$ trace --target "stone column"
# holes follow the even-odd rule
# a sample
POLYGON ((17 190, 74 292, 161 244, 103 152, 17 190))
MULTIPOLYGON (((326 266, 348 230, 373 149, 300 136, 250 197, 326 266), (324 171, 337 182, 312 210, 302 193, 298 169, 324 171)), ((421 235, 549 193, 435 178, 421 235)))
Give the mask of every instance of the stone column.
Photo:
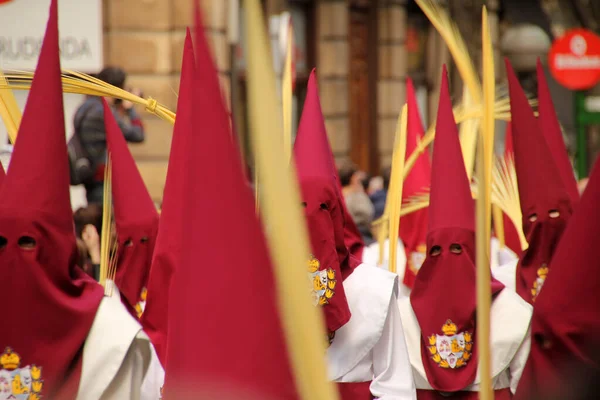
POLYGON ((377 102, 378 106, 377 118, 378 122, 378 142, 380 161, 380 166, 385 167, 390 165, 393 150, 394 138, 398 116, 406 100, 406 86, 405 82, 407 73, 406 32, 407 28, 406 17, 405 0, 380 0, 378 14, 378 98, 377 102))
POLYGON ((443 64, 449 65, 451 58, 449 51, 443 40, 434 27, 430 25, 427 44, 426 65, 426 69, 428 93, 428 119, 427 124, 428 126, 436 120, 441 80, 441 73, 443 64))
POLYGON ((349 20, 347 4, 345 0, 319 0, 317 6, 317 70, 322 108, 328 134, 334 155, 338 161, 347 157, 350 150, 350 136, 348 114, 348 78, 349 56, 348 30, 349 20))

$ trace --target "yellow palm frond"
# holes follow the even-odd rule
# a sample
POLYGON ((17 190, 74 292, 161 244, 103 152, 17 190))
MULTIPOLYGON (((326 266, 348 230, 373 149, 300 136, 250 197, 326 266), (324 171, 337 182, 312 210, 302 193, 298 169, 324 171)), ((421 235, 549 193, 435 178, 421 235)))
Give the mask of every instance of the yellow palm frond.
MULTIPOLYGON (((109 97, 123 99, 142 106, 149 112, 170 123, 173 124, 175 119, 175 113, 164 106, 151 97, 145 99, 86 74, 69 70, 63 70, 62 75, 63 93, 71 93, 104 97, 109 97)), ((0 89, 11 88, 15 90, 29 90, 30 88, 34 73, 25 71, 16 71, 5 76, 10 84, 0 82, 0 89)))

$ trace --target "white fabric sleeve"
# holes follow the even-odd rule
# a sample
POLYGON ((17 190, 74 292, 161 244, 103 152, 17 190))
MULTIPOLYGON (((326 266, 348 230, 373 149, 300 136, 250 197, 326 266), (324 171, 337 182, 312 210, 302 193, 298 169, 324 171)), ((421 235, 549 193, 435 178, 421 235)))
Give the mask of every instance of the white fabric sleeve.
POLYGON ((143 397, 141 388, 151 359, 151 352, 149 342, 145 339, 140 339, 136 338, 132 343, 123 362, 120 367, 117 374, 101 397, 104 400, 114 399, 131 400, 159 400, 160 391, 156 396, 150 397, 143 397))
POLYGON ((374 377, 370 387, 372 393, 374 397, 382 400, 416 400, 416 391, 405 340, 401 318, 397 303, 397 297, 395 293, 390 298, 391 302, 381 338, 373 349, 373 369, 374 377))
POLYGON ((530 350, 531 342, 531 326, 527 332, 526 336, 510 365, 509 368, 511 379, 510 384, 510 388, 513 395, 515 394, 518 385, 520 380, 528 358, 530 350))

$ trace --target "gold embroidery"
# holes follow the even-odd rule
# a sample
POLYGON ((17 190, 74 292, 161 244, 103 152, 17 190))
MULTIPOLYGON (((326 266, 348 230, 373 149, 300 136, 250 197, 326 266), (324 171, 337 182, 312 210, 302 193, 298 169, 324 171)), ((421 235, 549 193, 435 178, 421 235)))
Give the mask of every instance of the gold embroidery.
POLYGON ((432 334, 429 338, 429 345, 428 349, 434 361, 442 368, 448 368, 455 369, 465 366, 471 357, 473 342, 472 333, 468 332, 457 333, 457 326, 450 320, 448 320, 441 328, 443 335, 432 334))
POLYGON ((532 301, 535 302, 542 288, 548 273, 548 269, 547 264, 542 264, 542 265, 537 271, 537 277, 533 284, 533 288, 531 290, 532 297, 532 301))
POLYGON ((331 268, 320 270, 320 261, 311 255, 308 261, 308 277, 311 287, 311 297, 314 305, 324 305, 329 304, 329 300, 334 296, 337 282, 335 275, 335 271, 331 268))
POLYGON ((35 365, 27 366, 20 368, 21 360, 19 354, 15 353, 10 347, 6 347, 5 351, 0 357, 0 396, 20 396, 15 398, 27 400, 38 400, 42 397, 41 393, 43 386, 43 381, 41 378, 41 368, 35 365))

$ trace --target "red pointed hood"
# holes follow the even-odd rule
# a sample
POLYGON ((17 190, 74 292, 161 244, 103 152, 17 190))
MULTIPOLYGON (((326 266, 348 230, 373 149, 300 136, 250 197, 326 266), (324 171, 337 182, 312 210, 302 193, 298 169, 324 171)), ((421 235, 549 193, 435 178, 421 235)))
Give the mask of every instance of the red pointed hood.
MULTIPOLYGON (((503 212, 503 219, 505 242, 506 246, 516 254, 520 255, 522 251, 519 235, 517 229, 510 218, 503 212)), ((510 122, 506 124, 505 133, 505 147, 504 156, 505 160, 509 160, 514 161, 514 154, 512 134, 511 124, 510 122)))
POLYGON ((73 398, 75 393, 58 393, 66 387, 78 387, 81 362, 81 349, 88 334, 103 296, 103 289, 76 265, 76 246, 69 191, 69 181, 59 54, 57 1, 53 0, 37 67, 20 127, 10 166, 10 173, 5 177, 0 198, 0 234, 4 243, 0 252, 0 280, 5 283, 0 294, 1 304, 19 305, 6 307, 2 318, 15 326, 0 331, 0 351, 19 354, 21 368, 31 365, 41 367, 42 395, 48 398, 73 398), (23 311, 35 310, 34 314, 23 311))
POLYGON ((344 209, 337 179, 337 174, 330 145, 328 140, 320 104, 314 69, 309 78, 307 94, 294 147, 294 159, 302 194, 306 219, 311 239, 312 254, 308 266, 309 276, 315 283, 314 302, 323 306, 328 332, 334 332, 350 320, 350 312, 343 287, 342 282, 352 271, 349 254, 344 241, 344 209), (338 282, 332 295, 319 281, 319 275, 327 274, 338 282))
POLYGON ((148 285, 148 293, 146 306, 140 321, 155 347, 158 356, 163 366, 166 367, 166 345, 168 326, 168 312, 169 296, 172 278, 176 269, 181 263, 182 244, 187 225, 188 216, 183 204, 188 188, 187 171, 189 167, 190 148, 193 129, 192 119, 195 109, 195 102, 193 94, 195 67, 194 54, 190 31, 188 29, 185 40, 176 119, 174 128, 160 219, 148 285))
POLYGON ((510 63, 506 60, 506 66, 509 83, 515 164, 518 181, 521 208, 523 216, 523 231, 526 236, 529 246, 520 259, 517 269, 516 286, 518 294, 529 303, 533 303, 539 291, 537 281, 540 269, 548 267, 557 244, 572 212, 571 202, 543 136, 540 131, 531 108, 510 63))
MULTIPOLYGON (((407 260, 403 282, 407 287, 412 288, 418 271, 425 257, 428 214, 428 207, 401 218, 399 235, 403 242, 405 248, 407 260)), ((424 151, 419 157, 404 182, 403 189, 403 200, 405 201, 414 196, 425 192, 431 185, 431 165, 428 151, 424 151)), ((424 130, 419 112, 416 96, 412 80, 407 78, 407 102, 408 106, 407 125, 407 134, 406 157, 410 156, 416 149, 424 134, 424 130)))
POLYGON ((537 64, 538 96, 539 107, 538 105, 539 116, 538 121, 541 130, 561 178, 569 196, 573 207, 579 202, 579 193, 577 187, 577 183, 564 141, 561 129, 552 100, 543 68, 541 62, 538 57, 537 64))
POLYGON ((104 99, 104 117, 107 142, 107 146, 111 156, 112 168, 112 190, 114 213, 118 242, 118 262, 115 279, 116 284, 120 291, 124 302, 135 316, 135 306, 140 301, 142 289, 146 286, 157 234, 159 216, 119 127, 108 105, 104 99))
POLYGON ((600 303, 597 298, 600 291, 600 264, 597 254, 597 246, 600 230, 600 162, 596 161, 589 182, 556 250, 551 263, 551 271, 544 283, 544 289, 536 300, 532 320, 532 338, 530 355, 518 388, 515 398, 521 400, 537 398, 570 398, 571 390, 581 390, 584 385, 578 380, 587 377, 596 377, 600 367, 598 359, 598 332, 600 332, 600 303))
POLYGON ((216 71, 205 37, 199 33, 196 42, 198 76, 194 122, 203 127, 192 139, 192 144, 188 146, 189 158, 193 158, 188 177, 188 195, 185 205, 190 220, 202 223, 187 225, 181 261, 172 284, 169 309, 168 362, 164 394, 170 398, 179 398, 177 388, 203 389, 211 385, 235 389, 259 398, 298 399, 289 363, 278 311, 274 277, 265 239, 255 212, 253 195, 243 175, 239 153, 230 137, 230 125, 224 109, 216 71), (202 243, 204 251, 199 257, 197 243, 202 243), (201 318, 188 318, 200 310, 202 314, 201 318), (231 244, 235 242, 235 251, 231 251, 231 244), (244 335, 240 341, 240 329, 244 335))
MULTIPOLYGON (((423 364, 429 384, 438 391, 449 392, 459 391, 472 384, 476 377, 478 365, 478 347, 476 342, 475 227, 474 221, 475 209, 465 168, 449 92, 446 67, 443 72, 436 127, 436 137, 434 143, 432 167, 432 179, 429 212, 429 231, 427 237, 427 256, 417 276, 410 299, 421 330, 421 351, 423 364), (455 339, 465 342, 460 351, 452 350, 451 342, 455 339), (442 348, 449 351, 441 355, 442 348), (432 348, 436 350, 435 354, 431 353, 432 348)), ((503 290, 503 285, 491 279, 492 296, 503 290)))

